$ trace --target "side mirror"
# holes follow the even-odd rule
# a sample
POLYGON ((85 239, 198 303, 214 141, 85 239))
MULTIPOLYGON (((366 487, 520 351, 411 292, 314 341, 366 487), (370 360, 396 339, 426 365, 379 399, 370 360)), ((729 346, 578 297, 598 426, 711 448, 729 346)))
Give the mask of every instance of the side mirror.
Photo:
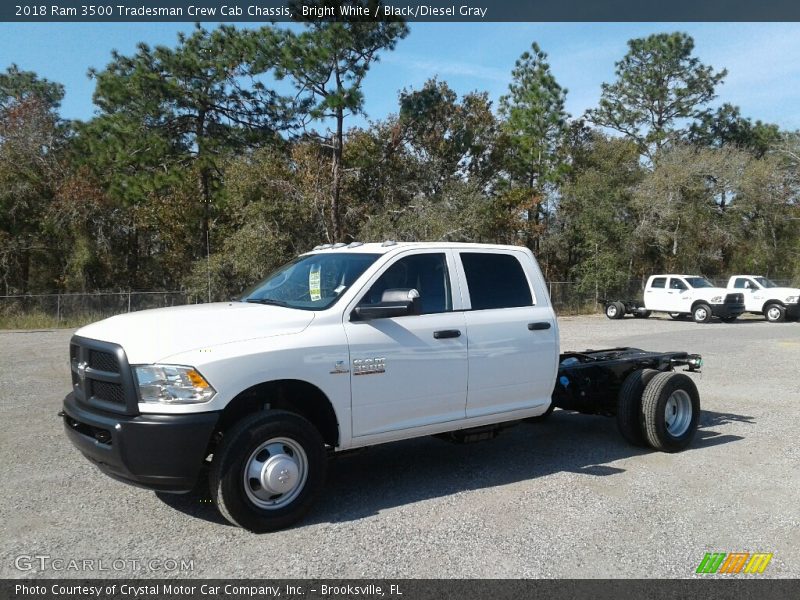
POLYGON ((417 315, 421 313, 421 301, 419 293, 416 289, 390 289, 384 291, 381 298, 381 302, 374 304, 361 306, 357 306, 354 310, 350 320, 368 320, 384 318, 389 318, 412 315, 417 315))

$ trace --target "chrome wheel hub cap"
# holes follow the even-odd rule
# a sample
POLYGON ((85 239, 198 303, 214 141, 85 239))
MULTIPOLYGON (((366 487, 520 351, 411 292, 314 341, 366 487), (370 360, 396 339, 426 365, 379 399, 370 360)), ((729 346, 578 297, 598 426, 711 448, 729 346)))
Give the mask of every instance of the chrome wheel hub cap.
POLYGON ((698 309, 695 313, 695 315, 698 320, 702 320, 706 318, 707 314, 706 310, 701 308, 702 309, 698 309))
POLYGON ((304 487, 308 473, 308 459, 301 445, 289 438, 272 438, 257 447, 246 462, 244 472, 244 489, 249 499, 258 507, 273 510, 286 506, 296 498, 304 487))
POLYGON ((771 307, 768 312, 768 316, 770 320, 776 320, 779 318, 780 314, 780 310, 774 307, 771 307))
POLYGON ((616 316, 617 312, 617 308, 613 306, 609 306, 607 309, 607 314, 610 316, 616 316))
POLYGON ((667 400, 665 407, 665 421, 667 432, 674 437, 679 437, 687 431, 690 425, 692 418, 692 403, 688 393, 683 390, 675 390, 667 400))

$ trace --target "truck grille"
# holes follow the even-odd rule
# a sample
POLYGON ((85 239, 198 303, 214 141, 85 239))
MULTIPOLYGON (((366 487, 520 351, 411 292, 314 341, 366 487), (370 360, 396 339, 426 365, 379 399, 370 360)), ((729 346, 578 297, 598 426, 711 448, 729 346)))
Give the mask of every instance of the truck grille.
POLYGON ((119 366, 117 358, 113 355, 109 353, 94 350, 90 350, 89 355, 89 366, 95 369, 108 372, 117 373, 119 372, 119 366))
POLYGON ((740 293, 730 293, 732 294, 727 294, 725 300, 725 304, 744 304, 744 295, 740 293))
POLYGON ((121 385, 117 383, 111 383, 100 381, 94 381, 92 384, 92 396, 95 398, 124 406, 126 403, 125 395, 121 385))
POLYGON ((108 411, 129 414, 138 414, 138 399, 132 374, 125 353, 119 345, 74 335, 70 344, 70 362, 73 391, 78 402, 108 411))

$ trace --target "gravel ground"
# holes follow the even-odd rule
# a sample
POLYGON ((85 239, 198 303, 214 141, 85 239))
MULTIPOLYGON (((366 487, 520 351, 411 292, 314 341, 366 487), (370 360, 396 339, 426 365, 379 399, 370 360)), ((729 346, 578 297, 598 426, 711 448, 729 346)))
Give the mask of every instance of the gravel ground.
POLYGON ((394 443, 333 461, 324 498, 300 526, 277 533, 256 536, 225 524, 200 492, 182 496, 159 495, 114 482, 90 465, 67 442, 56 414, 69 382, 66 354, 71 330, 0 332, 0 471, 5 488, 0 509, 0 577, 83 576, 307 577, 311 578, 568 577, 691 577, 705 552, 767 551, 775 555, 764 576, 800 577, 800 450, 800 422, 796 417, 799 397, 800 323, 772 325, 756 319, 705 325, 661 319, 610 321, 602 317, 573 317, 560 320, 563 350, 629 345, 655 350, 686 350, 704 354, 704 373, 696 376, 704 411, 698 436, 689 450, 673 456, 634 448, 623 443, 613 420, 556 411, 546 424, 515 426, 495 440, 461 446, 430 438, 394 443), (44 555, 56 559, 94 559, 108 570, 91 573, 47 567, 21 571, 14 566, 19 555, 44 555), (152 570, 132 562, 145 559, 192 561, 191 572, 151 563, 152 570))

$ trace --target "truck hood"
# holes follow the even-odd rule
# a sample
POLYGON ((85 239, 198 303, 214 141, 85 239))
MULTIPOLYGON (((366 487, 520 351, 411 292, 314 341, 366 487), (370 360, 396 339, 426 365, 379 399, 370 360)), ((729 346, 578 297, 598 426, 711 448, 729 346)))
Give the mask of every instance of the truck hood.
POLYGON ((120 344, 126 352, 130 364, 146 364, 162 361, 175 354, 229 343, 301 332, 310 324, 314 317, 314 312, 274 306, 240 302, 222 302, 147 310, 115 316, 86 326, 78 330, 75 335, 120 344))

